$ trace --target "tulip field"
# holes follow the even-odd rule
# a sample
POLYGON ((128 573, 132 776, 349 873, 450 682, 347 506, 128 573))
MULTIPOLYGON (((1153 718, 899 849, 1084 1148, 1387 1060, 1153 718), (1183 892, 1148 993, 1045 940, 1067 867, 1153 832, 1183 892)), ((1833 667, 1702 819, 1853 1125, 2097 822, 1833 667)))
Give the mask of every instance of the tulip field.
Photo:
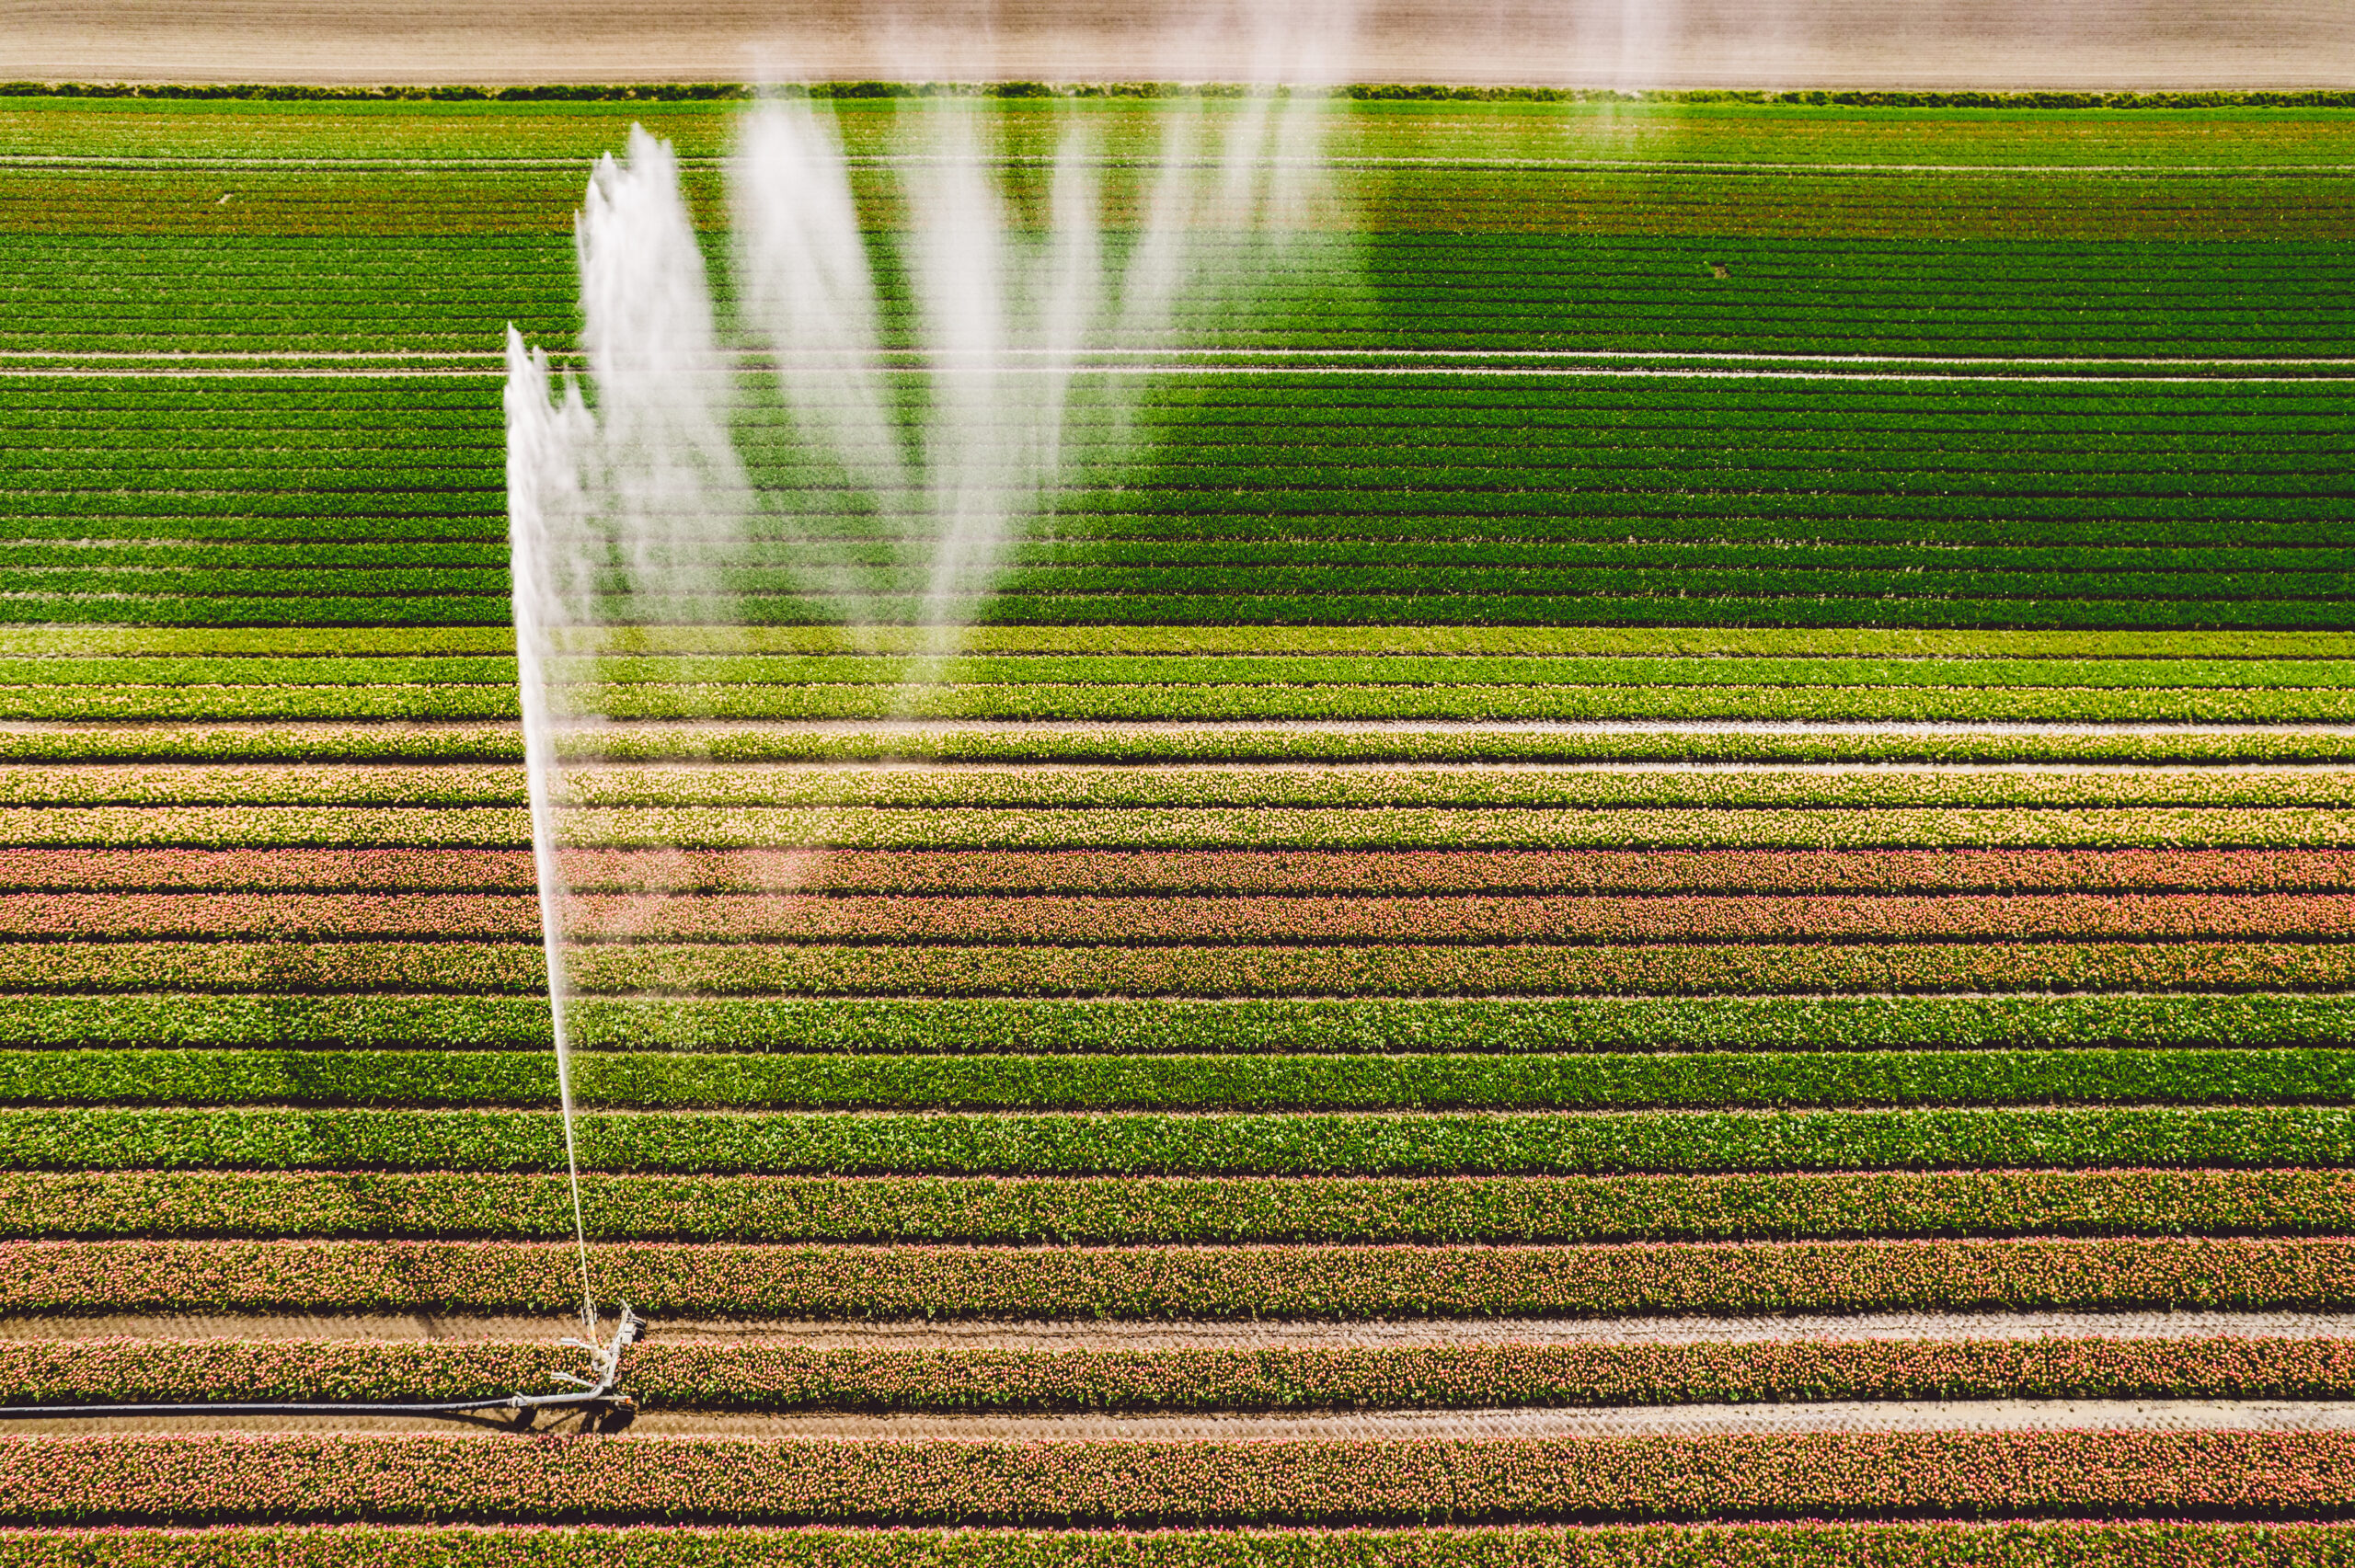
MULTIPOLYGON (((996 565, 948 586, 809 463, 748 369, 738 429, 773 525, 729 571, 729 624, 681 599, 560 662, 562 842, 580 1235, 595 1297, 649 1320, 623 1366, 634 1413, 453 1422, 348 1413, 241 1416, 203 1406, 496 1398, 579 1372, 580 1272, 519 716, 500 395, 506 325, 577 363, 572 228, 591 162, 641 121, 678 148, 686 199, 719 258, 730 101, 56 97, 18 86, 0 100, 0 1405, 175 1407, 0 1420, 0 1565, 748 1564, 871 1568, 2052 1568, 2355 1563, 2355 99, 1932 108, 1764 97, 1340 98, 1327 108, 1327 177, 1242 303, 1199 301, 996 565)), ((1062 127, 1100 137, 1108 234, 1137 226, 1157 98, 1095 93, 976 99, 1025 223, 1062 127)), ((891 126, 951 101, 877 91, 836 103, 861 223, 887 258, 910 223, 890 179, 891 126)), ((886 333, 911 330, 900 272, 884 265, 886 333)))

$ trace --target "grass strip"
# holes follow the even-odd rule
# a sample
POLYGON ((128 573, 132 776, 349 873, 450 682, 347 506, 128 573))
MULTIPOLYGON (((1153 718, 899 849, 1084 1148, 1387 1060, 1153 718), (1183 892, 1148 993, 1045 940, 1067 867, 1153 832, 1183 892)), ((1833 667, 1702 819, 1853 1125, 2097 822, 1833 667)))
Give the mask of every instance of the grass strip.
MULTIPOLYGON (((2355 1341, 2309 1338, 1705 1344, 1050 1351, 839 1349, 754 1344, 648 1344, 629 1353, 626 1387, 647 1409, 982 1413, 1039 1411, 1184 1412, 1384 1410, 1891 1400, 2080 1399, 2344 1399, 2355 1395, 2355 1341)), ((0 1390, 10 1403, 458 1400, 494 1396, 543 1383, 552 1360, 586 1374, 588 1358, 516 1344, 97 1339, 0 1344, 0 1390)))
MULTIPOLYGON (((1683 849, 2047 848, 2331 848, 2355 846, 2355 810, 2323 807, 1877 808, 1827 805, 1815 807, 1555 809, 1539 807, 925 808, 825 807, 569 808, 563 818, 566 841, 581 846, 701 849, 809 848, 1025 851, 1070 849, 1271 850, 1680 848, 1683 849)), ((529 843, 528 814, 521 807, 396 807, 222 805, 0 807, 0 846, 134 848, 373 846, 515 849, 529 843)))
MULTIPOLYGON (((580 1049, 875 1054, 1084 1054, 1460 1053, 1921 1048, 2258 1047, 2334 1046, 2355 1033, 2355 995, 2176 995, 1906 996, 1264 999, 576 998, 570 1015, 572 1044, 580 1049)), ((22 1048, 110 1046, 489 1049, 549 1047, 548 1005, 537 996, 190 994, 0 995, 0 1046, 22 1048)))
MULTIPOLYGON (((569 968, 572 986, 584 992, 792 995, 1349 996, 2002 991, 2343 990, 2355 987, 2355 944, 2165 942, 1932 944, 1846 945, 1745 944, 1610 947, 1464 946, 1069 948, 644 945, 574 948, 569 968)), ((23 989, 58 991, 191 990, 543 992, 546 984, 541 949, 518 943, 48 943, 10 945, 10 981, 23 989)))
MULTIPOLYGON (((572 893, 1075 894, 1362 895, 1773 893, 1810 894, 2141 892, 2355 892, 2355 854, 2335 850, 1968 850, 1860 852, 1621 851, 1163 852, 1013 852, 837 851, 821 856, 791 851, 686 852, 577 849, 558 852, 562 877, 572 893)), ((129 850, 0 849, 0 888, 55 890, 477 892, 532 893, 537 885, 533 855, 525 850, 129 850)))
MULTIPOLYGON (((1616 1172, 1814 1171, 2108 1165, 2205 1166, 2232 1169, 2355 1165, 2355 1113, 2326 1105, 1706 1112, 1641 1111, 1597 1115, 1347 1116, 696 1115, 685 1112, 586 1113, 579 1122, 581 1163, 587 1170, 723 1174, 904 1175, 1548 1175, 1616 1172)), ((490 1111, 0 1109, 0 1169, 67 1171, 230 1168, 258 1170, 561 1171, 564 1130, 553 1111, 490 1111)))
MULTIPOLYGON (((848 1319, 945 1317, 1068 1319, 1488 1317, 1916 1310, 2246 1310, 2355 1306, 2355 1241, 2335 1238, 2108 1238, 1856 1241, 1528 1246, 1312 1245, 1080 1248, 598 1242, 590 1253, 597 1291, 654 1312, 848 1319)), ((580 1294, 576 1255, 563 1242, 147 1240, 0 1242, 0 1310, 17 1312, 560 1310, 580 1294)))
MULTIPOLYGON (((1540 1110, 1888 1105, 2342 1104, 2355 1099, 2355 1048, 2211 1051, 2143 1050, 1720 1053, 1185 1056, 820 1056, 622 1053, 581 1056, 572 1066, 577 1101, 608 1108, 768 1110, 1193 1111, 1540 1110)), ((536 1107, 558 1090, 551 1052, 199 1048, 0 1051, 0 1102, 19 1104, 536 1107)))
POLYGON ((2355 1524, 2188 1521, 2120 1523, 2071 1519, 2042 1522, 1769 1523, 1353 1529, 1070 1530, 626 1526, 219 1526, 193 1530, 132 1527, 0 1531, 0 1564, 21 1568, 370 1568, 392 1561, 424 1568, 518 1568, 558 1559, 591 1568, 932 1568, 949 1561, 975 1568, 1814 1568, 1834 1562, 1856 1568, 2149 1568, 2188 1562, 2327 1568, 2355 1555, 2355 1524))
POLYGON ((658 1498, 670 1518, 706 1522, 1125 1526, 1902 1517, 2019 1519, 2025 1516, 2331 1518, 2355 1505, 2355 1437, 2335 1432, 1827 1434, 1514 1441, 1104 1442, 809 1442, 674 1438, 660 1442, 271 1434, 233 1443, 170 1436, 93 1436, 66 1447, 39 1438, 0 1437, 0 1517, 21 1527, 98 1523, 603 1522, 640 1517, 658 1498))
MULTIPOLYGON (((1360 733, 1247 728, 1091 728, 1083 727, 879 733, 692 726, 574 732, 558 738, 567 757, 619 761, 739 761, 1378 762, 1399 763, 1598 761, 1789 762, 1867 761, 1927 763, 2059 762, 2170 764, 2355 761, 2355 737, 2323 731, 2224 730, 2148 733, 1643 733, 1383 729, 1360 733)), ((419 727, 319 723, 287 728, 263 725, 29 728, 0 734, 0 760, 11 762, 254 761, 355 763, 408 761, 521 763, 523 739, 514 726, 442 725, 419 727)))
MULTIPOLYGON (((982 1178, 583 1175, 587 1232, 599 1240, 1040 1242, 1106 1245, 1326 1242, 1437 1243, 1826 1239, 1921 1235, 2331 1233, 2355 1231, 2355 1186, 2342 1171, 2131 1169, 1683 1176, 1361 1178, 982 1178)), ((559 1240, 572 1233, 569 1184, 554 1175, 430 1172, 0 1172, 0 1234, 27 1238, 233 1237, 559 1240)))

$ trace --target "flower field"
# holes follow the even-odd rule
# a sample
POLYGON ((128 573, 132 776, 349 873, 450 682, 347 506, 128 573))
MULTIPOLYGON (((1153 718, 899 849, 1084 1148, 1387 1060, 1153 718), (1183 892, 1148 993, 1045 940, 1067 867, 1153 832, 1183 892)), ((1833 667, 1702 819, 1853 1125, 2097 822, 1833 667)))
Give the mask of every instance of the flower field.
MULTIPOLYGON (((650 1320, 624 1365, 637 1420, 514 1432, 351 1413, 238 1417, 208 1404, 495 1399, 589 1364, 558 1345, 580 1287, 520 730, 497 348, 507 325, 575 361, 574 212, 590 162, 642 120, 681 152, 686 197, 719 255, 729 102, 598 97, 355 102, 53 96, 0 89, 0 1404, 197 1406, 183 1413, 0 1421, 0 1568, 739 1563, 878 1568, 2172 1568, 2355 1564, 2355 124, 2338 96, 1935 108, 1668 95, 1638 101, 1347 97, 1329 107, 1330 179, 1244 308, 1188 304, 1141 375, 1133 431, 1085 430, 1071 485, 986 573, 929 580, 913 539, 801 456, 773 384, 744 376, 737 434, 769 509, 707 598, 664 600, 555 660, 557 704, 606 721, 569 730, 559 798, 580 1216, 592 1288, 650 1320)), ((1061 116, 1097 134, 1114 246, 1142 222, 1153 100, 1112 95, 987 102, 1017 223, 1037 219, 1061 116)), ((887 250, 904 234, 890 127, 934 99, 841 100, 860 221, 887 250)))

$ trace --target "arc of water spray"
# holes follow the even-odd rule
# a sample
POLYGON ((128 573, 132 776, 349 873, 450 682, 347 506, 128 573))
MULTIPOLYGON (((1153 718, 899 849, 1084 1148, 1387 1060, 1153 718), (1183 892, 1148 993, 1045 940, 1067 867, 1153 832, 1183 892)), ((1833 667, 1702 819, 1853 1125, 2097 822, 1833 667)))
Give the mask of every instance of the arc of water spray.
POLYGON ((557 858, 557 789, 560 764, 549 690, 554 632, 575 593, 555 540, 583 519, 586 509, 580 476, 580 459, 594 435, 593 422, 576 385, 568 381, 561 403, 553 399, 546 352, 529 351, 511 323, 507 347, 508 376, 503 399, 507 428, 507 478, 515 634, 529 805, 565 1151, 579 1260, 584 1326, 594 1339, 597 1322, 586 1242, 572 1097, 562 900, 565 884, 557 858))
MULTIPOLYGON (((940 153, 907 177, 917 230, 907 258, 934 393, 920 443, 903 437, 885 388, 877 292, 839 143, 805 102, 770 100, 749 114, 729 177, 738 232, 736 267, 745 320, 775 354, 780 387, 805 443, 825 453, 896 522, 930 539, 921 614, 931 634, 921 678, 954 650, 956 599, 989 583, 1013 529, 1065 482, 1074 380, 1099 332, 1127 348, 1164 346, 1180 297, 1208 281, 1233 288, 1264 270, 1241 242, 1266 224, 1291 220, 1313 179, 1316 104, 1304 95, 1278 104, 1263 92, 1229 119, 1204 164, 1200 105, 1164 123, 1163 166, 1117 286, 1104 255, 1092 143, 1077 130, 1065 136, 1054 165, 1045 245, 1017 238, 969 105, 943 115, 940 153), (1200 247, 1206 227, 1232 255, 1200 247)), ((593 415, 570 379, 557 396, 546 360, 510 327, 505 401, 517 652, 534 856, 584 1321, 594 1339, 596 1313, 579 1174, 569 1020, 565 878, 558 856, 563 784, 559 726, 596 718, 575 692, 560 704, 558 658, 602 653, 594 634, 618 620, 729 620, 730 568, 743 557, 752 492, 729 437, 734 372, 719 344, 705 269, 670 146, 633 126, 626 162, 600 159, 576 224, 587 360, 599 401, 593 415)), ((1090 405, 1118 431, 1137 383, 1109 384, 1090 405)))
POLYGON ((577 703, 560 712, 558 658, 601 654, 595 636, 615 599, 666 614, 699 600, 706 608, 723 587, 746 491, 727 428, 731 372, 721 358, 701 259, 670 147, 634 127, 626 164, 603 157, 594 168, 575 231, 584 315, 583 344, 600 399, 593 416, 570 378, 556 397, 545 352, 529 352, 511 325, 506 394, 510 533, 521 712, 558 1093, 586 1327, 593 1340, 597 1321, 579 1170, 566 938, 567 886, 558 857, 563 761, 558 730, 580 718, 577 703))

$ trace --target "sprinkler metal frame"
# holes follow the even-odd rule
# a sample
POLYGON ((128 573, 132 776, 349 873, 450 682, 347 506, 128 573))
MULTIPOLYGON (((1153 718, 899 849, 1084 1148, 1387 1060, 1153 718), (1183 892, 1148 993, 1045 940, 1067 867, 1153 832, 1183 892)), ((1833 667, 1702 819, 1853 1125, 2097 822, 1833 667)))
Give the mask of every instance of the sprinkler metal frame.
POLYGON ((579 1385, 579 1391, 442 1402, 270 1402, 0 1405, 0 1420, 204 1415, 394 1415, 459 1418, 505 1412, 515 1413, 512 1431, 530 1431, 541 1411, 555 1409, 593 1409, 605 1416, 622 1415, 621 1425, 637 1408, 635 1397, 618 1388, 623 1353, 639 1338, 646 1324, 625 1301, 615 1333, 608 1343, 597 1344, 593 1319, 588 1329, 591 1339, 565 1338, 559 1345, 590 1352, 594 1379, 551 1370, 550 1379, 579 1385))

